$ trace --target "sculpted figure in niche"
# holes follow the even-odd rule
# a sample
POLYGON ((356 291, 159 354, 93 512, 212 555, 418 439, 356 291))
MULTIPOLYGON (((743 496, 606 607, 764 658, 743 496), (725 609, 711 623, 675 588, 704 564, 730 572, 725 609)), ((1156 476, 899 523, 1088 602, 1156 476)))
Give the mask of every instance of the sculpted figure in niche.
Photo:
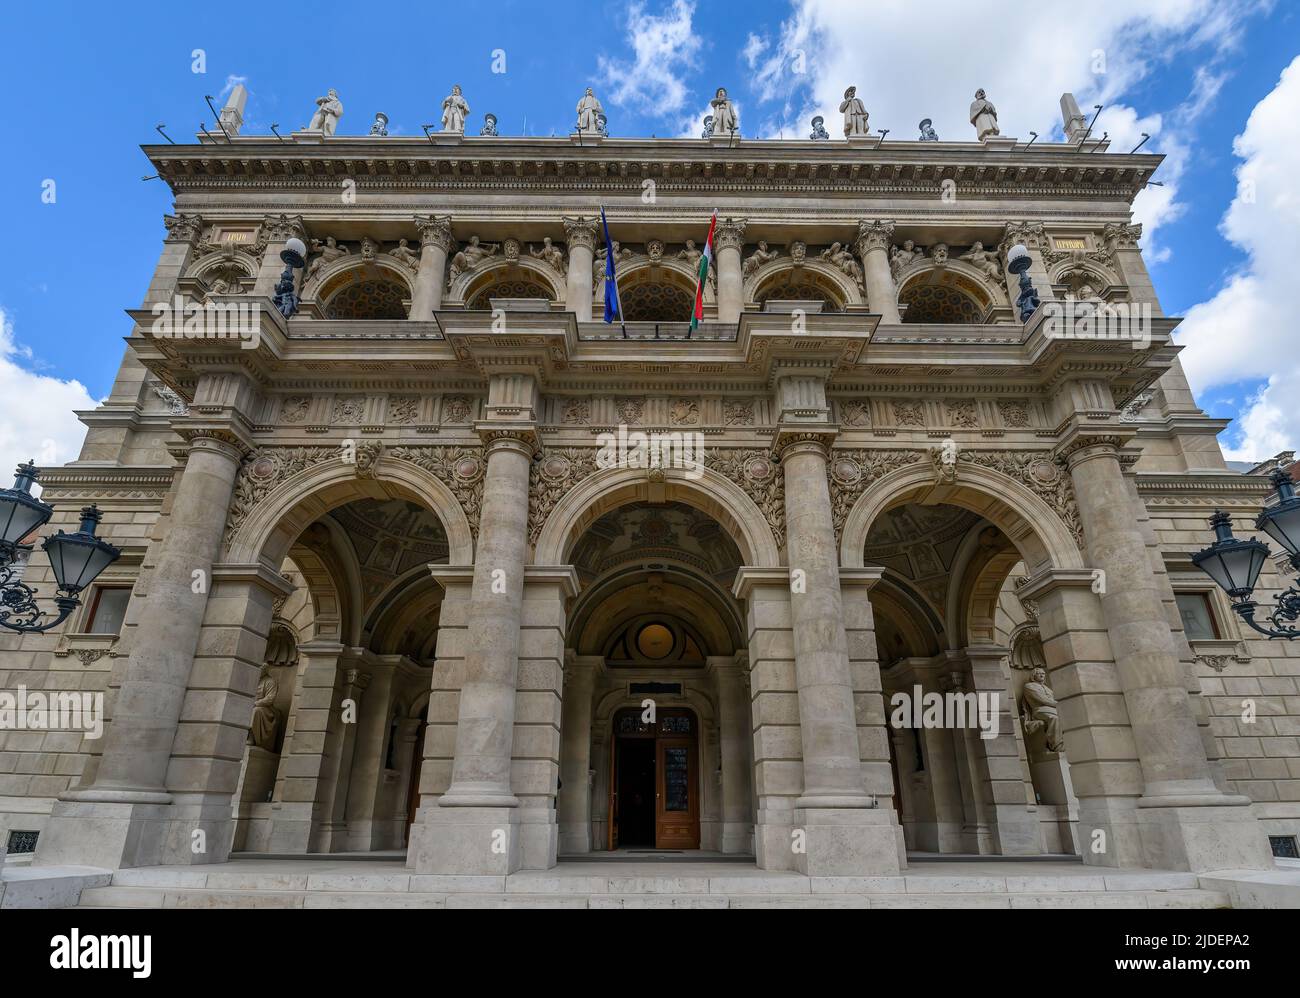
POLYGON ((594 95, 593 90, 589 86, 577 105, 577 129, 579 133, 588 134, 602 134, 601 120, 604 116, 602 105, 594 95))
POLYGON ((326 136, 333 136, 339 119, 344 111, 336 90, 329 89, 326 96, 318 98, 316 102, 317 108, 308 126, 308 130, 319 130, 326 136))
POLYGON ((334 237, 327 237, 323 243, 318 239, 312 239, 311 244, 313 253, 319 254, 311 261, 305 277, 310 278, 324 265, 331 263, 349 252, 347 248, 338 244, 334 237))
POLYGON ((716 92, 715 98, 709 103, 713 111, 713 121, 712 134, 730 135, 738 131, 738 118, 733 104, 728 98, 725 88, 719 87, 716 92))
POLYGON ((998 255, 995 252, 984 250, 982 242, 976 241, 968 252, 962 255, 961 259, 972 263, 986 275, 993 282, 998 282, 1002 276, 1002 271, 998 255))
MULTIPOLYGON (((607 247, 601 247, 593 256, 593 278, 598 281, 604 277, 608 252, 607 247)), ((632 258, 633 254, 630 249, 622 248, 619 240, 613 240, 612 245, 616 267, 621 263, 632 258)))
POLYGON ((685 259, 693 269, 697 268, 699 260, 702 254, 700 250, 696 247, 694 240, 688 239, 685 242, 685 248, 677 253, 679 259, 685 259))
POLYGON ((1032 734, 1040 730, 1044 731, 1046 748, 1051 752, 1059 752, 1062 746, 1060 740, 1057 702, 1054 694, 1046 682, 1046 671, 1042 668, 1035 668, 1031 674, 1031 681, 1023 686, 1022 715, 1022 723, 1026 734, 1032 734))
POLYGON ((768 244, 764 241, 760 240, 754 253, 745 260, 743 267, 744 276, 750 276, 766 263, 776 259, 779 253, 768 249, 768 244))
POLYGON ((844 99, 838 108, 844 115, 844 133, 846 138, 868 135, 868 114, 861 99, 856 97, 856 86, 849 86, 844 93, 844 99))
POLYGON ((530 243, 529 252, 531 256, 541 259, 558 272, 565 273, 564 253, 553 244, 551 237, 544 237, 542 250, 538 251, 530 243))
POLYGON ((279 712, 274 704, 279 692, 278 684, 272 677, 269 669, 265 665, 261 671, 257 690, 255 695, 253 715, 248 738, 256 747, 273 752, 279 719, 279 712))
POLYGON ((446 97, 442 103, 442 119, 443 131, 450 132, 463 133, 466 120, 470 111, 469 106, 463 96, 460 85, 454 85, 451 94, 446 97))
POLYGON ((996 136, 1000 134, 997 121, 997 112, 995 107, 986 97, 986 92, 982 88, 976 91, 974 100, 970 106, 969 119, 977 131, 977 141, 982 141, 989 136, 996 136))

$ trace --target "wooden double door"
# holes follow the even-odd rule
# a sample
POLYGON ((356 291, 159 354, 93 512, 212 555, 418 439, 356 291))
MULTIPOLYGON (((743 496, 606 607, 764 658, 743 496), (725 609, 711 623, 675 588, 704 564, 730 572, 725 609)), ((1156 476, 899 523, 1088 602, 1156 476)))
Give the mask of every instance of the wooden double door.
POLYGON ((698 849, 700 844, 699 797, 698 722, 693 712, 683 707, 659 710, 654 722, 646 722, 640 709, 621 710, 615 717, 612 744, 609 814, 609 848, 698 849))

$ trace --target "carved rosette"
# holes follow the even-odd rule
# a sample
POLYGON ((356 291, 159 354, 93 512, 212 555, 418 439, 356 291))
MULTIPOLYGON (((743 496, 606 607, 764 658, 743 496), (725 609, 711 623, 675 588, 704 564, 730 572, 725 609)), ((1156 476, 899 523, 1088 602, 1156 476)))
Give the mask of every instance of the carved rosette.
POLYGON ((744 244, 744 234, 747 220, 728 218, 718 222, 715 232, 714 244, 717 250, 732 248, 740 251, 744 244))
POLYGON ((437 216, 433 215, 425 216, 416 215, 414 220, 417 232, 422 246, 429 244, 440 247, 446 252, 450 252, 454 244, 451 229, 451 217, 447 215, 437 216))
POLYGON ((870 250, 877 249, 887 251, 895 233, 895 223, 891 221, 872 221, 860 220, 856 248, 859 255, 864 255, 870 250))
POLYGON ((550 514, 560 499, 582 480, 599 470, 596 460, 597 450, 593 448, 556 448, 547 450, 540 461, 534 462, 530 471, 528 522, 529 544, 535 544, 550 514))
POLYGON ((837 541, 841 539, 843 527, 853 506, 868 486, 877 479, 897 469, 926 459, 925 453, 914 450, 833 449, 827 466, 832 512, 832 520, 837 541))
POLYGON ((566 239, 570 252, 575 248, 585 248, 589 250, 594 250, 596 237, 596 224, 593 220, 582 217, 564 216, 562 220, 566 235, 566 239))
POLYGON ((779 548, 785 547, 786 533, 783 470, 764 449, 743 449, 711 450, 706 454, 705 465, 740 486, 757 506, 767 522, 779 548))

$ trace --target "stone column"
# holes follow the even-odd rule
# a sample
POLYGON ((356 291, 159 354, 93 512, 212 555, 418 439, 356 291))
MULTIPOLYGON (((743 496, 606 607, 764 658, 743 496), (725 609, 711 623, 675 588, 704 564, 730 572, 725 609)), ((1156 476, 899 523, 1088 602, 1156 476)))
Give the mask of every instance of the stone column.
POLYGON ((571 655, 565 670, 562 714, 560 787, 558 796, 559 850, 562 854, 589 853, 592 849, 589 774, 591 766, 591 730, 592 702, 596 669, 601 661, 599 657, 571 655))
POLYGON ((1143 795, 1137 802, 1136 820, 1147 865, 1158 868, 1199 870, 1271 867, 1271 858, 1247 798, 1224 795, 1216 787, 1194 717, 1170 626, 1139 526, 1135 520, 1117 450, 1122 440, 1112 435, 1086 433, 1076 421, 1057 452, 1067 462, 1102 611, 1143 777, 1143 795))
MULTIPOLYGON (((273 298, 276 287, 285 268, 285 263, 279 258, 288 238, 297 237, 309 245, 304 221, 301 215, 290 216, 282 214, 277 216, 265 215, 259 234, 259 241, 265 245, 252 294, 273 298)), ((301 291, 302 282, 305 278, 306 268, 294 271, 295 291, 301 291)))
POLYGON ((434 312, 440 307, 446 278, 447 255, 452 245, 450 216, 417 216, 415 222, 421 242, 419 266, 409 316, 411 320, 425 321, 432 320, 434 312))
POLYGON ((835 430, 826 420, 825 382, 819 377, 796 374, 778 376, 780 422, 774 448, 780 456, 784 472, 788 567, 790 571, 792 624, 803 764, 803 791, 796 803, 794 821, 806 831, 806 851, 796 854, 796 868, 810 876, 862 875, 900 870, 892 809, 876 809, 876 800, 865 792, 860 758, 836 545, 828 480, 828 452, 835 430))
POLYGON ((1015 729, 1015 719, 1018 709, 1010 692, 1010 678, 1007 672, 1008 649, 1000 646, 979 645, 966 648, 964 653, 969 665, 969 681, 972 692, 992 705, 997 715, 996 736, 986 739, 981 731, 975 731, 970 743, 973 753, 974 770, 979 779, 978 791, 985 804, 994 852, 1003 855, 1031 855, 1043 852, 1036 805, 1031 807, 1025 790, 1025 775, 1015 729))
POLYGON ((747 657, 742 651, 733 660, 711 659, 710 663, 717 677, 721 767, 722 826, 721 845, 723 854, 749 854, 753 848, 752 797, 749 757, 749 743, 751 732, 747 657))
POLYGON ((171 498, 167 527, 146 592, 134 597, 146 600, 147 612, 141 614, 93 784, 67 793, 54 806, 37 858, 42 865, 77 864, 115 868, 158 863, 164 847, 159 825, 170 820, 166 808, 173 800, 166 787, 167 770, 204 615, 213 565, 219 555, 224 525, 244 445, 231 433, 219 430, 192 430, 184 472, 171 498))
POLYGON ((593 280, 593 268, 596 227, 595 222, 584 217, 565 216, 563 220, 566 235, 568 254, 566 302, 569 311, 574 312, 578 322, 588 322, 592 320, 593 280))
POLYGON ((538 446, 535 428, 537 385, 529 375, 495 374, 490 379, 487 417, 477 425, 484 442, 487 460, 469 611, 464 683, 460 689, 451 784, 427 817, 435 827, 423 845, 420 872, 459 874, 505 875, 520 868, 519 799, 513 794, 511 778, 528 534, 529 480, 532 457, 538 446))
POLYGON ((714 240, 715 260, 717 268, 718 321, 722 323, 737 323, 744 305, 742 252, 746 220, 728 218, 717 223, 714 240))
POLYGON ((897 293, 888 257, 888 251, 895 229, 893 221, 864 221, 859 221, 859 232, 856 247, 862 263, 867 300, 870 310, 882 316, 881 322, 898 324, 901 320, 897 302, 897 293))

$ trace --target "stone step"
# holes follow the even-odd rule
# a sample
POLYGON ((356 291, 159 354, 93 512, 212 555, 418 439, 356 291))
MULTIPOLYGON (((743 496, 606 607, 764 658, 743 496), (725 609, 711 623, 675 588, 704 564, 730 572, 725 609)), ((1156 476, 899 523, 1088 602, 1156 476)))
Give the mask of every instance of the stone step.
POLYGON ((88 888, 82 892, 80 906, 98 908, 584 908, 608 910, 618 908, 1072 908, 1228 908, 1229 898, 1225 892, 1197 889, 1052 892, 806 893, 601 893, 555 892, 542 894, 487 892, 438 893, 405 891, 249 890, 107 886, 88 888))

